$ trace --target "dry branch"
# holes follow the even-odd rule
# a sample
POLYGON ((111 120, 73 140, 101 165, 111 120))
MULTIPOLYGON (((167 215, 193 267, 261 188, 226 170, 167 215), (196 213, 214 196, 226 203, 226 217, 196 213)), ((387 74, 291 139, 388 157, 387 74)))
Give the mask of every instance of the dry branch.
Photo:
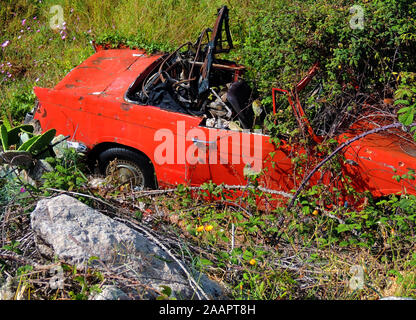
MULTIPOLYGON (((373 129, 363 133, 345 142, 339 146, 329 155, 324 159, 308 174, 299 187, 293 197, 288 207, 288 210, 293 206, 298 196, 312 176, 326 163, 330 160, 338 153, 343 149, 348 146, 354 142, 363 138, 368 135, 373 134, 390 129, 394 128, 398 128, 404 126, 400 123, 395 123, 391 124, 373 129)), ((415 123, 412 126, 416 125, 415 123)))

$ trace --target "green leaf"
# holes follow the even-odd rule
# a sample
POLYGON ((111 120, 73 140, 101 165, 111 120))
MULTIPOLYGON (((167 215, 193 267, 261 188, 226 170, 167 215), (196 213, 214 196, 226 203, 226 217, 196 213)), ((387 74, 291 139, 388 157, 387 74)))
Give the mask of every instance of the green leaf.
POLYGON ((9 120, 5 114, 2 119, 3 119, 3 125, 5 126, 8 131, 12 129, 12 127, 9 121, 9 120))
POLYGON ((213 262, 209 260, 204 258, 200 258, 199 260, 200 264, 204 266, 208 266, 213 265, 213 262))
POLYGON ((42 134, 32 145, 28 147, 27 151, 32 152, 30 153, 35 154, 44 151, 44 150, 49 144, 55 136, 56 134, 56 130, 54 129, 50 129, 42 134))
POLYGON ((406 107, 399 110, 398 113, 402 113, 402 114, 398 116, 399 121, 406 126, 412 124, 414 117, 414 112, 415 112, 413 108, 406 107))
POLYGON ((412 108, 408 107, 404 107, 400 109, 397 111, 398 114, 406 112, 410 112, 408 111, 412 108))
POLYGON ((27 151, 30 146, 38 139, 39 139, 40 136, 34 136, 32 137, 21 145, 18 149, 20 151, 27 151))
POLYGON ((34 127, 31 125, 26 125, 24 124, 8 130, 8 144, 10 145, 8 146, 17 144, 19 141, 19 134, 22 132, 26 132, 33 133, 34 127))
POLYGON ((99 260, 99 257, 95 256, 91 256, 88 260, 88 264, 90 265, 93 261, 99 260))
POLYGON ((247 261, 253 258, 253 253, 251 251, 247 250, 245 251, 244 251, 243 255, 243 259, 247 261))
MULTIPOLYGON (((401 104, 408 105, 411 103, 407 100, 399 99, 401 100, 397 100, 394 102, 394 106, 395 105, 401 104)), ((397 111, 400 112, 400 111, 401 110, 397 111)))
POLYGON ((172 289, 168 286, 164 285, 160 285, 160 289, 161 288, 163 289, 161 290, 162 294, 168 296, 166 297, 170 297, 172 293, 172 289))

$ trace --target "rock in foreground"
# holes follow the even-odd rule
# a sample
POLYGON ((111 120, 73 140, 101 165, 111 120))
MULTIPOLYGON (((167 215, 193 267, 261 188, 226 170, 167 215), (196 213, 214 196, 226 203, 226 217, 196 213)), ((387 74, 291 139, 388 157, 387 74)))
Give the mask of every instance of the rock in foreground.
MULTIPOLYGON (((121 276, 140 281, 142 291, 138 297, 153 298, 157 296, 156 290, 160 291, 162 285, 170 287, 177 298, 188 299, 195 297, 195 293, 182 269, 173 259, 156 245, 139 233, 125 225, 102 214, 79 201, 67 195, 61 195, 56 197, 39 201, 36 208, 31 214, 31 226, 35 233, 37 246, 41 254, 50 258, 57 257, 69 264, 82 268, 87 265, 101 269, 106 268, 111 270, 121 276), (97 256, 99 260, 89 259, 97 256)), ((223 293, 220 286, 203 275, 198 283, 212 300, 221 297, 223 293)))

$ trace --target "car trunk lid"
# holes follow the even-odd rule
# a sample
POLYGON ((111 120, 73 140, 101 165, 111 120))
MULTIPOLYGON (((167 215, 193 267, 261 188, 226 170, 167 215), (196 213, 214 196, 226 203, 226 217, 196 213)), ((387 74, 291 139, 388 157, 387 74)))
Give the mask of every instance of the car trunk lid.
POLYGON ((138 60, 149 56, 142 50, 116 49, 112 49, 110 50, 102 50, 93 55, 71 71, 65 78, 54 87, 55 90, 76 90, 78 94, 94 94, 98 95, 106 91, 116 79, 133 65, 138 60))

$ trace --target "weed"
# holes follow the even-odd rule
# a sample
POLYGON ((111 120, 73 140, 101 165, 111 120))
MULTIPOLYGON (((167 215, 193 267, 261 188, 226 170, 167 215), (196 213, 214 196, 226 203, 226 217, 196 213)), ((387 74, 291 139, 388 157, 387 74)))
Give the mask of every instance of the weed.
MULTIPOLYGON (((82 154, 78 153, 73 148, 65 148, 63 151, 62 157, 50 157, 46 159, 53 168, 54 170, 43 174, 42 177, 43 182, 41 188, 45 192, 45 196, 50 194, 49 188, 70 191, 80 191, 84 190, 88 180, 84 172, 86 172, 86 168, 85 161, 82 161, 82 154)), ((82 197, 78 197, 80 201, 90 204, 90 201, 86 198, 82 197)))

